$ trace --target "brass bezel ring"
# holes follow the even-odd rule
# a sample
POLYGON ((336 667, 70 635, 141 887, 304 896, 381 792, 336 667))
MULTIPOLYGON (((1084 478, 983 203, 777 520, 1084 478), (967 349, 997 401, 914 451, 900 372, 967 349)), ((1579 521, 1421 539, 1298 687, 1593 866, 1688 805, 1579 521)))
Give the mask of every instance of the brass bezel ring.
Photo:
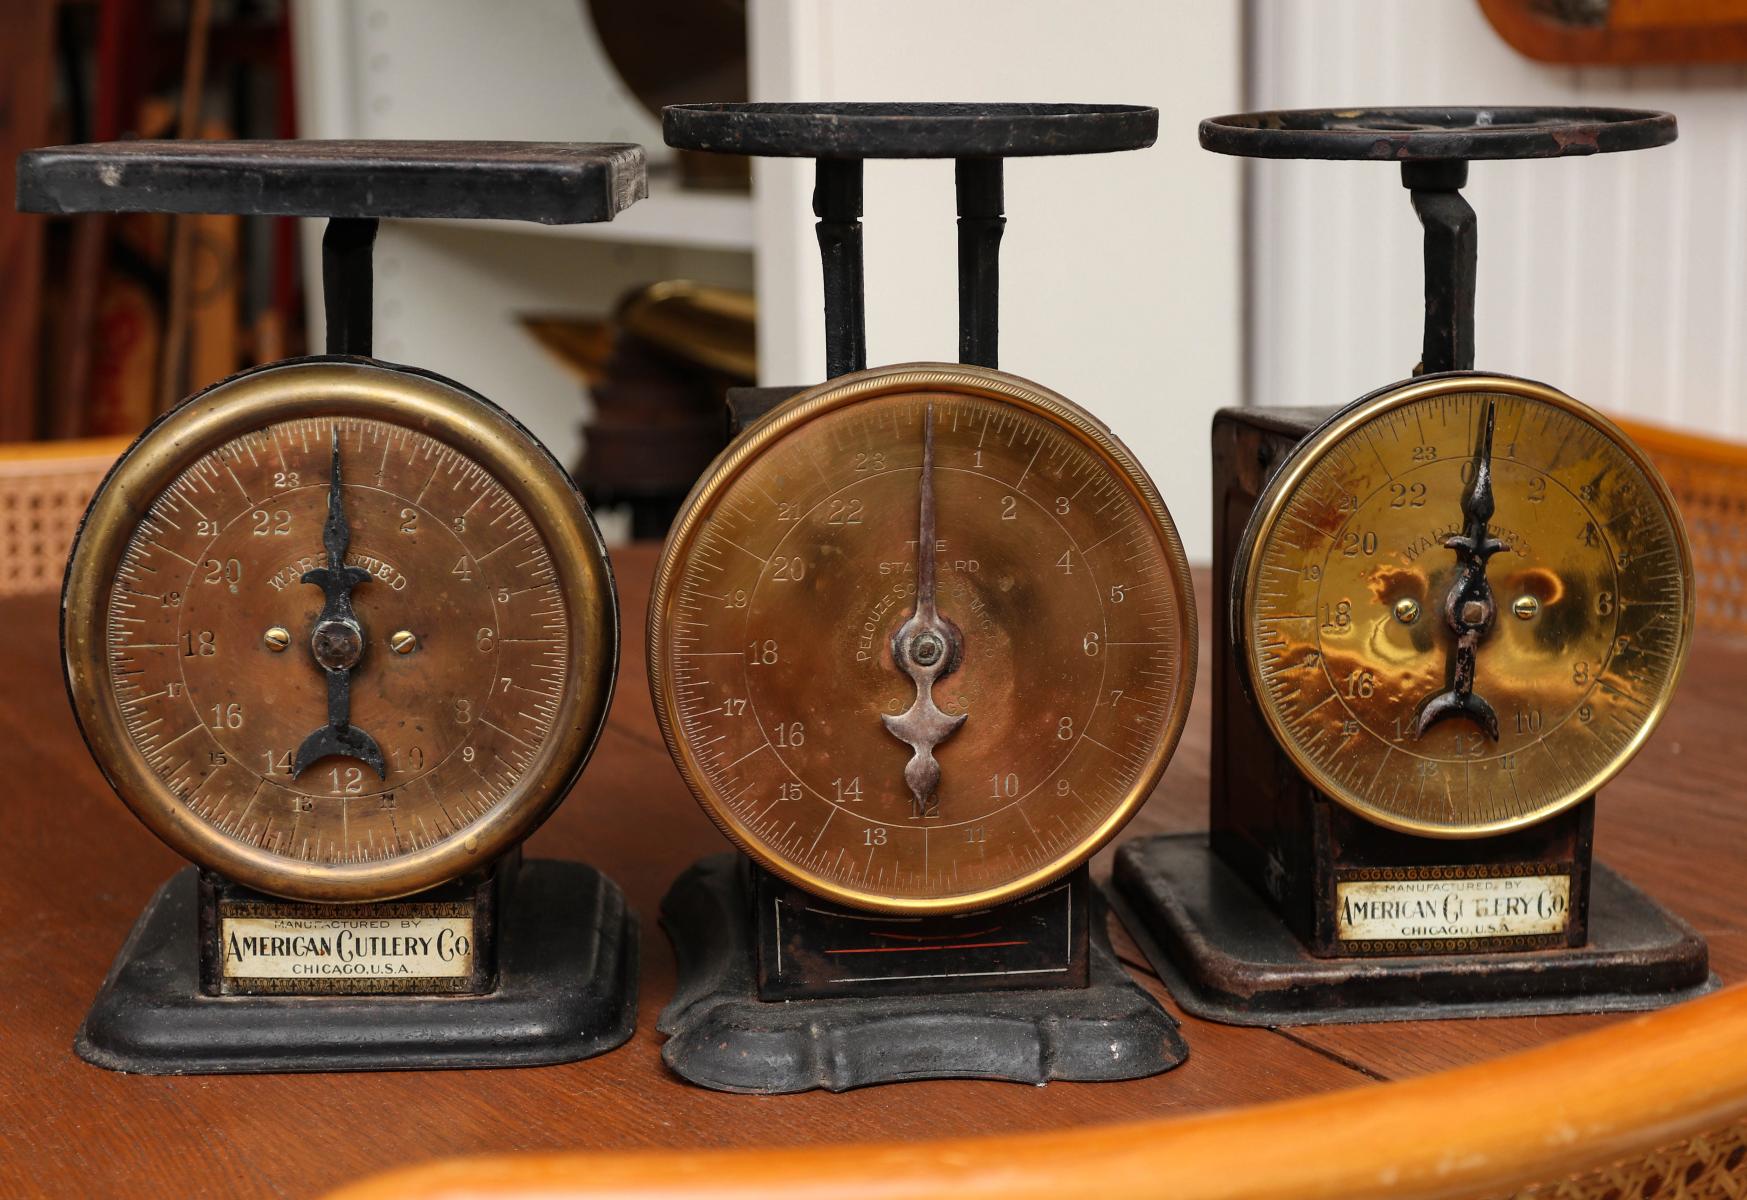
POLYGON ((857 909, 904 914, 964 912, 988 907, 1041 888, 1065 875, 1110 841, 1145 802, 1161 778, 1185 726, 1194 686, 1198 649, 1194 590, 1181 540, 1155 486, 1126 447, 1088 413, 1060 395, 1021 378, 991 369, 946 363, 909 363, 877 368, 842 376, 791 398, 748 429, 719 456, 690 492, 669 534, 656 573, 648 616, 647 667, 655 714, 670 755, 699 804, 727 838, 765 870, 816 895, 857 909), (1162 735, 1128 795, 1093 832, 1045 866, 998 887, 946 898, 895 897, 843 886, 808 874, 768 851, 739 821, 710 787, 689 747, 678 737, 673 679, 663 666, 668 652, 667 618, 680 566, 695 536, 729 486, 764 452, 800 427, 829 412, 883 396, 922 390, 963 394, 1015 405, 1057 424, 1099 454, 1140 501, 1164 547, 1174 585, 1180 597, 1178 626, 1183 674, 1162 735))
POLYGON ((1693 558, 1687 532, 1673 494, 1650 460, 1615 423, 1589 406, 1546 384, 1510 376, 1475 372, 1449 372, 1392 384, 1359 398, 1331 415, 1300 442, 1275 471, 1251 514, 1234 560, 1238 571, 1226 602, 1233 606, 1227 626, 1233 641, 1220 651, 1237 655, 1244 687, 1282 751, 1319 792, 1373 823, 1409 834, 1451 840, 1485 837, 1536 824, 1582 801, 1612 780, 1636 754, 1660 721, 1683 672, 1690 647, 1696 607, 1693 558), (1293 493, 1330 450, 1362 426, 1387 413, 1428 398, 1474 392, 1493 392, 1551 405, 1592 426, 1617 445, 1643 473, 1669 517, 1679 560, 1684 599, 1681 629, 1668 684, 1633 739, 1602 770, 1592 773, 1582 784, 1529 812, 1510 819, 1453 826, 1411 821, 1373 806, 1296 751, 1277 713, 1261 702, 1257 685, 1260 669, 1257 639, 1247 635, 1256 612, 1255 590, 1265 529, 1271 528, 1293 493))
POLYGON ((490 864, 529 835, 552 812, 582 770, 604 725, 616 677, 619 639, 616 592, 604 544, 582 497, 565 471, 533 435, 494 404, 451 381, 411 369, 358 359, 310 358, 273 364, 223 380, 159 418, 117 461, 91 501, 73 545, 62 594, 62 650, 67 689, 86 744, 114 790, 152 832, 184 857, 249 887, 288 899, 315 902, 362 902, 410 895, 490 864), (465 454, 499 481, 523 507, 548 547, 569 607, 572 652, 553 737, 542 746, 521 787, 457 836, 391 861, 337 865, 300 862, 239 842, 193 816, 142 758, 127 736, 109 679, 104 629, 115 572, 129 540, 152 502, 194 461, 235 438, 275 423, 309 417, 365 417, 415 429, 465 454))

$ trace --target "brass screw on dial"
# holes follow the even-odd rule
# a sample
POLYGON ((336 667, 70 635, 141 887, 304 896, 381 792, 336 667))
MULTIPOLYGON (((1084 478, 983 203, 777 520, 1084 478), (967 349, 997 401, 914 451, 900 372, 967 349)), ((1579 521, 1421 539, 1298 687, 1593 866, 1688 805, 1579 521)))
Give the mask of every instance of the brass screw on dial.
POLYGON ((1518 618, 1526 621, 1531 619, 1538 613, 1539 601, 1532 595, 1524 595, 1513 601, 1512 611, 1518 618))
POLYGON ((411 631, 401 630, 393 634, 390 639, 390 646, 393 651, 399 654, 407 654, 413 651, 417 645, 417 638, 411 631))
POLYGON ((1404 597, 1396 602, 1394 609, 1394 614, 1397 620, 1404 624, 1412 624, 1417 620, 1420 614, 1420 604, 1411 597, 1404 597))
POLYGON ((936 634, 929 633, 918 637, 912 642, 910 649, 911 656, 920 666, 931 666, 941 658, 945 648, 943 640, 936 634))
POLYGON ((263 641, 267 648, 276 653, 284 651, 288 646, 291 640, 289 631, 281 626, 275 626, 268 629, 263 636, 263 641))

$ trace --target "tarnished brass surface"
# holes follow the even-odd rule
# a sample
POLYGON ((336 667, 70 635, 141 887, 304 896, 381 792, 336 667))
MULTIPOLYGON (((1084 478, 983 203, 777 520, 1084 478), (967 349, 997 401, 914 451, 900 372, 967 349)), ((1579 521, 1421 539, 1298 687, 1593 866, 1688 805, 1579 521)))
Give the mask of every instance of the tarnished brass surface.
POLYGON ((1535 822, 1590 795, 1623 767, 1657 723, 1684 664, 1694 617, 1692 563, 1684 529, 1664 483, 1630 440, 1598 413, 1546 386, 1507 377, 1470 375, 1431 378, 1385 390, 1346 408, 1306 439, 1276 473, 1255 510, 1238 557, 1233 628, 1251 689, 1273 733, 1306 776, 1331 798, 1386 826, 1433 837, 1478 837, 1535 822), (1454 635, 1442 612, 1459 560, 1443 539, 1463 530, 1462 498, 1474 459, 1477 429, 1489 397, 1496 399, 1491 535, 1505 543, 1486 568, 1498 613, 1478 645, 1473 692, 1491 704, 1501 726, 1496 742, 1470 718, 1445 720, 1416 737, 1415 714, 1427 698, 1445 689, 1454 635))
POLYGON ((1197 652, 1192 593, 1179 538, 1149 479, 1108 432, 1063 398, 1008 374, 954 365, 915 364, 855 373, 792 399, 737 441, 695 488, 668 539, 650 607, 649 670, 658 718, 676 762, 699 800, 728 836, 773 873, 843 904, 885 911, 956 911, 982 907, 1033 889, 1066 873, 1116 833, 1157 783, 1186 719, 1197 652), (893 661, 893 637, 915 611, 924 420, 933 405, 936 610, 962 637, 931 693, 940 710, 966 719, 934 752, 941 774, 925 816, 904 777, 913 749, 884 726, 917 702, 918 684, 893 661))
POLYGON ((490 862, 538 826, 580 770, 603 722, 617 663, 617 609, 603 545, 569 479, 532 436, 492 406, 440 379, 386 367, 315 361, 269 368, 231 380, 192 399, 143 435, 97 494, 74 550, 63 600, 63 643, 69 688, 91 751, 120 795, 151 829, 186 857, 263 891, 299 900, 351 901, 408 895, 490 862), (325 561, 322 541, 336 428, 352 539, 344 561, 370 574, 352 593, 365 644, 350 682, 350 720, 381 744, 386 776, 352 758, 328 756, 292 779, 291 758, 304 737, 328 721, 326 680, 310 649, 324 593, 301 576, 325 561), (404 653, 390 647, 399 634, 413 635, 404 653))

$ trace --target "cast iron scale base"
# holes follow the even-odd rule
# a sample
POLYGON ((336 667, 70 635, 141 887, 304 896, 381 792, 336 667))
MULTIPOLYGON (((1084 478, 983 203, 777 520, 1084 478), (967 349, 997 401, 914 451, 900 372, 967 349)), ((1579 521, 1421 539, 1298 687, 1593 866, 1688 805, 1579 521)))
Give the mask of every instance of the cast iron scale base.
POLYGON ((772 980, 782 978, 774 941, 783 927, 754 917, 755 899, 761 915, 778 903, 757 870, 740 855, 724 854, 699 861, 678 879, 662 902, 661 919, 675 947, 681 982, 656 1027, 668 1037, 662 1055, 671 1068, 692 1082, 723 1091, 776 1094, 821 1088, 833 1091, 906 1080, 969 1077, 1042 1084, 1055 1080, 1113 1080, 1144 1077, 1175 1066, 1188 1055, 1175 1021, 1127 975, 1113 953, 1104 926, 1103 899, 1080 868, 1071 878, 1001 909, 946 917, 901 919, 848 911, 810 898, 786 898, 815 908, 803 942, 822 959, 847 948, 859 967, 794 999, 772 980), (942 948, 895 953, 902 963, 868 967, 864 951, 879 955, 898 946, 942 948), (1017 950, 959 949, 967 942, 1022 942, 1017 950), (1014 987, 1028 969, 1042 985, 1014 987), (1077 910, 1078 926, 1071 928, 1060 917, 1077 910))
MULTIPOLYGON (((177 1074, 503 1067, 576 1061, 615 1048, 631 1035, 635 1014, 638 950, 636 920, 615 883, 586 864, 522 860, 518 851, 470 877, 396 901, 340 906, 306 904, 261 896, 211 872, 186 868, 160 887, 128 936, 75 1040, 76 1052, 96 1066, 134 1073, 177 1074), (344 983, 227 977, 223 965, 231 922, 254 917, 352 921, 446 920, 472 951, 471 973, 369 983, 350 991, 344 983)), ((322 269, 328 356, 372 363, 372 251, 379 218, 513 219, 562 224, 608 220, 647 192, 641 148, 616 144, 429 142, 139 142, 56 148, 28 153, 19 160, 19 207, 24 211, 205 213, 326 218, 322 269)))
POLYGON ((581 863, 535 860, 514 865, 504 883, 493 972, 483 992, 465 995, 214 996, 201 985, 213 962, 201 930, 214 916, 207 882, 193 866, 176 874, 158 890, 131 931, 74 1041, 80 1058, 107 1069, 144 1074, 197 1074, 512 1067, 569 1062, 603 1053, 628 1039, 635 1021, 637 925, 618 887, 602 873, 581 863))
MULTIPOLYGON (((1125 921, 1185 1011, 1233 1024, 1280 1025, 1639 1010, 1667 1005, 1716 987, 1704 941, 1691 927, 1592 858, 1593 797, 1532 827, 1490 837, 1456 840, 1417 837, 1374 826, 1318 793, 1278 748, 1245 690, 1232 629, 1234 565, 1248 520, 1274 469, 1331 409, 1242 409, 1220 411, 1214 423, 1213 751, 1209 834, 1159 836, 1127 844, 1116 856, 1113 881, 1125 921), (1434 878, 1541 872, 1570 879, 1570 925, 1559 935, 1493 941, 1442 953, 1435 944, 1373 945, 1339 940, 1334 912, 1338 881, 1355 878, 1434 878)), ((1674 140, 1674 121, 1665 114, 1606 109, 1449 108, 1354 111, 1310 110, 1240 115, 1202 122, 1202 147, 1243 157, 1397 161, 1424 230, 1425 320, 1419 375, 1472 371, 1477 250, 1475 214, 1461 194, 1470 160, 1546 158, 1648 148, 1674 140)))
MULTIPOLYGON (((762 1093, 833 1090, 905 1080, 969 1077, 1033 1083, 1130 1079, 1168 1071, 1188 1055, 1175 1022, 1116 961, 1104 929, 1105 903, 1083 865, 1058 883, 990 910, 947 916, 898 917, 851 910, 787 886, 735 854, 704 859, 677 880, 662 903, 662 920, 675 946, 680 978, 675 996, 660 1018, 665 1062, 684 1079, 722 1091, 762 1093)), ((861 229, 863 161, 872 158, 952 158, 956 165, 959 261, 960 362, 997 366, 999 242, 1003 232, 1002 166, 1006 157, 1100 153, 1143 148, 1156 138, 1157 110, 1113 105, 925 104, 797 104, 685 104, 664 110, 665 141, 682 149, 816 159, 816 228, 823 262, 827 373, 834 378, 866 367, 861 229)), ((800 388, 747 388, 730 394, 730 429, 736 434, 800 388)))
POLYGON ((1705 943, 1693 929, 1603 864, 1593 863, 1589 899, 1589 937, 1585 944, 1565 949, 1508 953, 1318 958, 1309 954, 1270 904, 1214 851, 1203 834, 1176 834, 1136 840, 1117 851, 1115 903, 1124 923, 1184 1010, 1207 1019, 1238 1025, 1274 1026, 1649 1010, 1704 994, 1719 985, 1708 972, 1705 943))

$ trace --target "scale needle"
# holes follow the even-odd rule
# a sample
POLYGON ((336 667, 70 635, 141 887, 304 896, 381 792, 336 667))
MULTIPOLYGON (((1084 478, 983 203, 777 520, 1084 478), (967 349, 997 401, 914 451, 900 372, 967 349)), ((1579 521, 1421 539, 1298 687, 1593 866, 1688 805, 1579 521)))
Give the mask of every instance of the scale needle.
POLYGON ((291 777, 295 779, 316 760, 333 754, 354 758, 374 768, 382 779, 386 777, 385 762, 379 746, 369 734, 350 723, 350 685, 352 673, 364 653, 364 632, 352 606, 351 593, 356 586, 371 579, 369 572, 344 562, 350 541, 350 529, 343 506, 341 454, 337 426, 333 430, 331 478, 323 540, 328 565, 304 572, 300 581, 323 589, 325 601, 311 634, 311 649, 317 664, 326 674, 328 722, 304 739, 292 762, 291 777))
POLYGON ((916 603, 912 614, 894 634, 891 642, 894 664, 915 684, 916 696, 908 711, 898 716, 881 714, 886 730, 911 747, 913 754, 903 774, 913 798, 913 816, 919 818, 939 815, 938 787, 942 770, 932 751, 960 728, 967 718, 966 713, 948 714, 937 707, 931 694, 934 681, 956 669, 962 657, 962 637, 957 626, 937 611, 935 595, 936 557, 936 525, 933 483, 933 411, 931 403, 925 408, 922 464, 919 486, 919 532, 916 561, 916 603))
POLYGON ((1506 547, 1490 535, 1489 524, 1495 505, 1491 474, 1491 461, 1496 401, 1488 397, 1472 460, 1472 476, 1461 500, 1464 532, 1447 536, 1442 544, 1457 554, 1457 572, 1442 605, 1444 618, 1457 640, 1446 661, 1447 689, 1425 699, 1414 718, 1416 739, 1447 718, 1465 717, 1477 724, 1496 742, 1499 738, 1498 718, 1491 704, 1473 691, 1478 647, 1496 619, 1496 604, 1486 572, 1489 558, 1506 547))

